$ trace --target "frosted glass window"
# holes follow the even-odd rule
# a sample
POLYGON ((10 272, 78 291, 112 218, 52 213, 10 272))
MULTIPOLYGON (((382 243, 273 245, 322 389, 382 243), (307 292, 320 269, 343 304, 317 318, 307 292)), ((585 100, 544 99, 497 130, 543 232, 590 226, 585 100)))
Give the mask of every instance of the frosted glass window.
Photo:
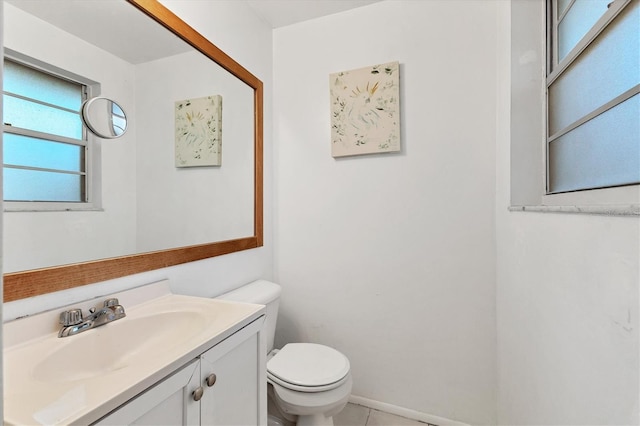
POLYGON ((567 7, 571 2, 571 0, 558 0, 557 5, 557 9, 558 15, 561 15, 565 11, 567 7))
POLYGON ((550 86, 548 95, 549 109, 549 135, 556 133, 619 95, 632 88, 640 82, 640 7, 626 8, 600 35, 550 86))
POLYGON ((78 112, 71 112, 57 108, 4 94, 3 99, 4 115, 3 122, 11 126, 61 136, 78 139, 82 139, 82 124, 80 116, 78 112))
POLYGON ((609 4, 613 0, 576 0, 570 7, 570 8, 558 25, 558 55, 560 61, 569 53, 607 10, 609 4))
POLYGON ((635 96, 587 122, 573 131, 549 143, 549 180, 550 192, 563 192, 591 188, 599 188, 629 184, 640 182, 640 94, 635 96))
MULTIPOLYGON (((559 67, 547 77, 547 194, 638 184, 640 180, 640 38, 638 27, 640 20, 640 2, 577 0, 569 3, 568 8, 558 25, 552 24, 558 21, 557 17, 548 20, 552 25, 548 33, 552 40, 557 40, 558 44, 547 53, 552 64, 554 58, 559 58, 559 67), (579 54, 566 55, 579 41, 582 46, 579 54)), ((552 0, 551 11, 566 7, 561 0, 552 0)))
POLYGON ((53 75, 34 69, 13 61, 4 60, 4 82, 3 91, 15 94, 70 110, 75 111, 79 111, 83 100, 82 95, 81 86, 77 83, 65 80, 53 75))
POLYGON ((69 174, 50 172, 37 170, 15 169, 5 167, 3 177, 3 190, 5 201, 20 201, 79 202, 83 201, 84 176, 73 174, 69 174))
POLYGON ((85 96, 85 86, 5 58, 3 78, 3 178, 4 200, 9 201, 58 202, 87 202, 87 143, 80 115, 80 109, 85 96))
POLYGON ((64 143, 60 143, 8 133, 6 133, 3 138, 4 148, 4 162, 5 166, 17 166, 37 168, 55 169, 63 171, 76 172, 81 173, 84 168, 84 147, 76 145, 64 143))

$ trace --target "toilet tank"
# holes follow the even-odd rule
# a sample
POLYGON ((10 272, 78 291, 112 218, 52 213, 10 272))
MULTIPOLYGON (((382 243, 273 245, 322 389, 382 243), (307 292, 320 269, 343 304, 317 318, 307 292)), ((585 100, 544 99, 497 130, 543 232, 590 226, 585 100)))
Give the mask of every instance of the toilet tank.
POLYGON ((267 340, 267 354, 274 348, 274 338, 281 290, 281 286, 275 283, 265 280, 258 280, 216 297, 218 299, 231 301, 266 305, 266 309, 265 332, 267 340))

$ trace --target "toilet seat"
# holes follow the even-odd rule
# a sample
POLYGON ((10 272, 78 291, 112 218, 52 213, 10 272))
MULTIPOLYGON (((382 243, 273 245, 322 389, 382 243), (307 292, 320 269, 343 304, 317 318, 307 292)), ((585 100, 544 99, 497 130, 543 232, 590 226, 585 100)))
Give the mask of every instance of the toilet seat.
POLYGON ((349 361, 343 354, 332 348, 323 345, 308 343, 291 343, 286 345, 267 362, 267 375, 269 380, 291 390, 303 392, 320 392, 337 388, 347 380, 350 369, 349 361))

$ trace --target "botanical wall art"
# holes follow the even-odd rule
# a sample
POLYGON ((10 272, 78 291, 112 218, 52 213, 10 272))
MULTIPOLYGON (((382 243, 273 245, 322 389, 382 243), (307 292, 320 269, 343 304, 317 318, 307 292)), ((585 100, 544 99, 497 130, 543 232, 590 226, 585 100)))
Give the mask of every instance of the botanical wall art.
POLYGON ((205 97, 175 102, 175 167, 221 166, 222 157, 222 98, 219 94, 205 97))
POLYGON ((331 124, 331 134, 332 156, 336 157, 376 153, 400 151, 399 73, 399 61, 330 74, 331 124))

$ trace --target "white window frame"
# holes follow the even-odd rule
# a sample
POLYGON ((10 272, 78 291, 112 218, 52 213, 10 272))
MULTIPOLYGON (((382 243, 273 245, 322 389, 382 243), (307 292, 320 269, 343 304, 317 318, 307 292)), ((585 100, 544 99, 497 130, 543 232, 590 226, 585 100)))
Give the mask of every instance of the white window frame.
MULTIPOLYGON (((78 202, 32 201, 4 201, 2 209, 6 212, 40 212, 63 211, 101 211, 101 158, 99 146, 96 142, 96 137, 83 126, 83 138, 86 142, 85 149, 85 181, 86 201, 78 202)), ((25 55, 11 49, 4 48, 4 58, 26 65, 52 75, 84 85, 86 89, 86 99, 99 96, 101 87, 99 83, 25 55)), ((21 131, 20 134, 38 136, 38 132, 21 131)), ((3 126, 3 130, 11 130, 7 126, 3 126)))
MULTIPOLYGON (((541 0, 519 0, 510 2, 511 14, 511 200, 509 209, 513 211, 526 211, 593 214, 631 216, 640 216, 640 185, 635 185, 553 194, 547 194, 546 145, 546 117, 547 25, 546 2, 541 0)), ((631 0, 616 0, 616 9, 631 0)))

